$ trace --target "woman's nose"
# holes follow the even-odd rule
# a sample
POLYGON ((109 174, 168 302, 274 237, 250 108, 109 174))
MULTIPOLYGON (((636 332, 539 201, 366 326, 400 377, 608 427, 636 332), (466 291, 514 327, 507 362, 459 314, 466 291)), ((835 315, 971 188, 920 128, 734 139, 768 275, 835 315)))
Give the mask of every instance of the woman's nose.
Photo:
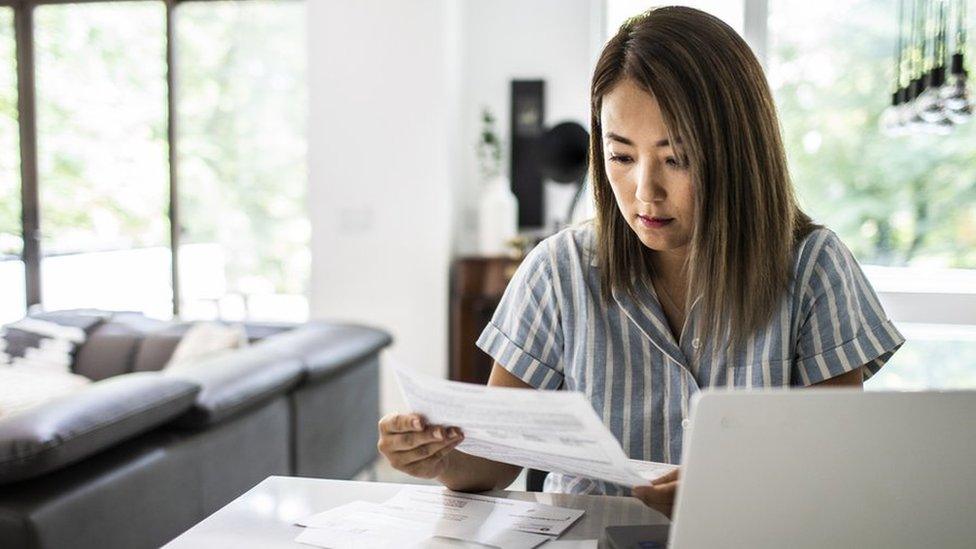
POLYGON ((653 164, 649 164, 639 172, 636 190, 636 197, 639 201, 647 203, 663 201, 666 196, 666 192, 660 181, 653 164))

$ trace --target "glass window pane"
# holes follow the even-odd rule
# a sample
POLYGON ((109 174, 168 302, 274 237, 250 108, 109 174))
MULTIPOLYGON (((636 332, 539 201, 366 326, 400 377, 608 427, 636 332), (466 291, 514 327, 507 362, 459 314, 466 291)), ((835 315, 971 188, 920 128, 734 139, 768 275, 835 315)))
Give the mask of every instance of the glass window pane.
POLYGON ((0 6, 0 289, 0 323, 6 323, 22 317, 25 311, 25 279, 22 255, 21 195, 19 137, 17 106, 18 97, 17 92, 16 61, 13 9, 0 6))
POLYGON ((40 208, 42 243, 42 298, 45 308, 93 307, 138 310, 158 316, 172 314, 171 257, 168 245, 168 166, 166 132, 165 5, 161 2, 115 2, 41 6, 35 9, 36 70, 40 208))
POLYGON ((301 320, 307 316, 306 292, 310 263, 308 247, 310 228, 305 208, 306 184, 306 94, 305 9, 303 1, 191 2, 180 4, 176 11, 177 44, 178 158, 181 228, 180 269, 182 316, 200 318, 211 317, 301 320))
POLYGON ((769 35, 770 39, 769 79, 775 93, 794 180, 804 208, 819 221, 835 229, 863 263, 954 268, 976 268, 976 144, 976 123, 963 124, 946 136, 923 134, 899 137, 884 136, 879 129, 879 116, 890 101, 894 73, 892 57, 897 39, 898 5, 890 0, 779 0, 770 3, 769 35))
POLYGON ((962 325, 931 325, 908 323, 901 323, 897 326, 907 340, 903 346, 877 374, 865 384, 866 389, 877 390, 971 389, 976 389, 976 326, 962 325))

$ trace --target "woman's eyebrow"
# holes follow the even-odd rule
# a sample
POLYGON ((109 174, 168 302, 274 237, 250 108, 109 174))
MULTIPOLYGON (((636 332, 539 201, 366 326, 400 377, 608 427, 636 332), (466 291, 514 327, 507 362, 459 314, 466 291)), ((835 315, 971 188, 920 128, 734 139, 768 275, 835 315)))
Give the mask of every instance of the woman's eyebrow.
MULTIPOLYGON (((632 146, 634 145, 633 141, 627 138, 613 132, 609 132, 605 135, 605 139, 619 142, 626 145, 632 146)), ((658 141, 653 145, 656 147, 666 147, 670 145, 670 140, 666 138, 658 141)), ((680 140, 676 140, 676 144, 680 144, 680 140)))
POLYGON ((609 132, 605 135, 605 139, 619 142, 623 144, 633 146, 633 142, 629 139, 613 132, 609 132))

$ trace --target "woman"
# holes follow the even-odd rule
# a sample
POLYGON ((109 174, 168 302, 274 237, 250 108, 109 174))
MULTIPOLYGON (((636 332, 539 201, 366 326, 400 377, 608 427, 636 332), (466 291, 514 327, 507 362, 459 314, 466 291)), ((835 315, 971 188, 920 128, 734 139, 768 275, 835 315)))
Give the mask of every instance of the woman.
MULTIPOLYGON (((591 167, 597 213, 594 221, 544 239, 524 260, 477 345, 496 359, 488 385, 583 391, 631 458, 672 463, 680 459, 689 401, 694 392, 711 387, 859 386, 885 363, 904 341, 887 317, 854 258, 834 233, 813 223, 796 205, 772 97, 759 63, 743 40, 719 19, 688 7, 655 8, 626 22, 604 48, 591 83, 591 167)), ((436 478, 451 489, 472 491, 506 487, 517 475, 520 468, 452 451, 464 436, 455 428, 426 425, 418 415, 402 414, 381 419, 379 449, 396 468, 420 477, 436 478)), ((669 515, 679 480, 676 472, 647 486, 629 487, 553 473, 546 478, 545 491, 633 495, 669 515)))

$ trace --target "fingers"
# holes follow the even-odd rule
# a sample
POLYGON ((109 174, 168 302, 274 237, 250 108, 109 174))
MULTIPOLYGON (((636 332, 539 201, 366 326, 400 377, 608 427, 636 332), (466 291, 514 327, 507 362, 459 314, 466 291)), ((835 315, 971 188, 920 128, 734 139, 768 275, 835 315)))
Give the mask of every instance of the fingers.
POLYGON ((679 482, 675 480, 661 484, 647 485, 634 487, 632 491, 633 495, 639 499, 646 505, 670 518, 672 514, 675 498, 679 482))
POLYGON ((403 433, 420 431, 424 430, 426 423, 425 419, 420 414, 403 414, 391 413, 383 417, 379 423, 379 430, 381 434, 386 433, 403 433))
POLYGON ((637 497, 646 503, 651 502, 669 502, 673 501, 679 482, 676 481, 666 483, 657 485, 647 485, 634 487, 632 491, 634 496, 637 497))
POLYGON ((434 478, 442 473, 446 465, 448 456, 461 441, 459 440, 445 446, 428 457, 404 466, 399 467, 399 469, 413 476, 424 478, 434 478))
POLYGON ((383 450, 394 453, 408 451, 433 443, 441 443, 457 439, 460 435, 460 431, 455 428, 447 428, 439 426, 432 426, 420 432, 410 432, 399 434, 384 435, 381 439, 381 443, 385 442, 383 450))
POLYGON ((676 468, 666 474, 652 480, 650 484, 655 485, 664 484, 678 480, 680 476, 680 468, 676 468))
POLYGON ((422 459, 431 455, 443 446, 451 443, 460 442, 463 438, 459 429, 453 428, 433 427, 421 433, 410 433, 399 435, 391 435, 391 443, 392 453, 396 454, 397 461, 408 463, 414 461, 416 456, 422 459))
POLYGON ((403 466, 409 466, 420 461, 431 459, 437 460, 455 448, 462 441, 462 437, 458 436, 454 438, 440 442, 434 442, 422 445, 408 451, 398 452, 396 458, 397 462, 403 466))
POLYGON ((378 446, 391 465, 396 469, 421 478, 433 478, 440 474, 446 465, 446 456, 458 446, 464 439, 463 433, 457 428, 436 427, 429 427, 422 432, 381 435, 378 446), (440 439, 409 447, 405 450, 397 451, 389 450, 392 446, 404 444, 404 438, 413 439, 405 441, 412 444, 426 437, 439 437, 440 439))
POLYGON ((444 467, 438 463, 441 458, 452 450, 464 439, 463 434, 459 428, 433 425, 428 425, 425 418, 418 414, 389 414, 379 421, 379 437, 377 448, 395 468, 416 476, 430 476, 439 467, 444 467))

